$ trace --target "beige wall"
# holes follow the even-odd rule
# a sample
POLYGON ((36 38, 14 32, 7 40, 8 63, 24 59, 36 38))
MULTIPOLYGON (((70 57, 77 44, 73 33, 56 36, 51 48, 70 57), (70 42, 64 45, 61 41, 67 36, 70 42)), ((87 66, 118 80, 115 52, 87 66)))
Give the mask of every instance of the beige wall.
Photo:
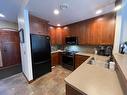
POLYGON ((31 53, 30 37, 30 29, 29 25, 30 27, 29 22, 29 14, 28 10, 26 10, 22 9, 19 14, 18 19, 18 27, 19 29, 23 28, 24 30, 24 36, 25 42, 20 44, 21 53, 22 65, 22 70, 28 80, 29 81, 33 80, 32 64, 31 53))
POLYGON ((121 34, 121 43, 125 42, 126 40, 127 42, 127 0, 123 0, 124 6, 123 5, 122 16, 122 21, 121 34))
POLYGON ((123 0, 122 3, 122 9, 121 10, 117 12, 116 23, 116 29, 115 34, 114 47, 113 52, 115 53, 119 53, 119 50, 120 44, 126 41, 127 41, 127 0, 123 0))
POLYGON ((9 28, 18 30, 18 24, 16 23, 5 21, 0 21, 0 28, 9 28))

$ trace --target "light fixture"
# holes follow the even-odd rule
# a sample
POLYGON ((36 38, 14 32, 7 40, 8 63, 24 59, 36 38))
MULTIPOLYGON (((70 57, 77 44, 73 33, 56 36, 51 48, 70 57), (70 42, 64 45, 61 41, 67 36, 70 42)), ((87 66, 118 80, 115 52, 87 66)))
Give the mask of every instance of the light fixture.
POLYGON ((97 10, 96 13, 97 15, 102 13, 103 12, 100 8, 100 10, 97 10))
POLYGON ((114 10, 115 11, 119 11, 122 7, 123 6, 119 5, 115 7, 114 10))
POLYGON ((64 27, 64 29, 68 29, 68 27, 64 27))
POLYGON ((51 26, 48 28, 53 29, 53 27, 51 26))
POLYGON ((59 10, 57 9, 55 9, 54 12, 55 15, 58 15, 59 14, 59 10))
POLYGON ((1 12, 0 15, 0 17, 4 18, 5 16, 5 14, 4 16, 1 12))
POLYGON ((62 26, 59 24, 57 24, 57 26, 62 26))
POLYGON ((60 5, 60 9, 63 10, 67 9, 69 6, 68 4, 64 3, 60 5))

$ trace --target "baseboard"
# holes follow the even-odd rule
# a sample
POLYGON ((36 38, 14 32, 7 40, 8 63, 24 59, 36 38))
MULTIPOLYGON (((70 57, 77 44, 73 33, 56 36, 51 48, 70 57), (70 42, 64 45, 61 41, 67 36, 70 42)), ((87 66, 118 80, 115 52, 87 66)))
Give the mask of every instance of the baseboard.
POLYGON ((15 65, 7 68, 0 69, 0 79, 3 79, 11 76, 22 72, 22 68, 21 64, 17 64, 19 65, 15 65))
POLYGON ((33 82, 35 80, 31 80, 29 81, 25 74, 22 72, 25 78, 29 84, 33 82))

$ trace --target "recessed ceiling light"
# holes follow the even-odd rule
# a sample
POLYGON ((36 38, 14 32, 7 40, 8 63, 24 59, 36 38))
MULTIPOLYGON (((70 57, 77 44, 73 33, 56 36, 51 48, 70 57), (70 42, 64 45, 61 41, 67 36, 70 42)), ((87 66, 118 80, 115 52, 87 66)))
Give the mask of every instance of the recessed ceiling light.
POLYGON ((122 7, 123 6, 119 5, 115 7, 114 10, 115 11, 119 11, 122 7))
POLYGON ((68 29, 68 27, 64 27, 64 29, 68 29))
POLYGON ((62 26, 59 24, 57 24, 57 26, 62 26))
POLYGON ((59 10, 57 9, 55 9, 54 12, 55 15, 58 15, 59 14, 59 10))
POLYGON ((53 29, 53 27, 51 26, 48 28, 53 29))
POLYGON ((96 13, 97 15, 102 13, 104 11, 101 10, 97 10, 96 13))
POLYGON ((4 16, 1 12, 0 15, 0 17, 4 18, 5 16, 5 14, 4 16))

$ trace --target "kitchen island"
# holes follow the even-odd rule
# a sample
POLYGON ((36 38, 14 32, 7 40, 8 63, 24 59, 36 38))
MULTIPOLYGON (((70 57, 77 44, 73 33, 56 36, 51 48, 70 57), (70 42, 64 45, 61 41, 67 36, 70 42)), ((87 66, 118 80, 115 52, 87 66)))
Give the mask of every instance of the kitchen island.
MULTIPOLYGON (((73 95, 71 94, 76 95, 124 95, 118 79, 116 72, 103 67, 101 67, 105 65, 97 65, 97 61, 96 64, 96 65, 87 64, 91 59, 92 58, 94 57, 99 58, 96 55, 92 54, 91 54, 89 58, 73 72, 66 78, 65 77, 66 87, 66 95, 73 95), (68 90, 73 90, 73 92, 72 92, 68 90), (79 94, 74 94, 77 93, 79 94)), ((85 55, 90 55, 88 54, 87 54, 85 55)))

